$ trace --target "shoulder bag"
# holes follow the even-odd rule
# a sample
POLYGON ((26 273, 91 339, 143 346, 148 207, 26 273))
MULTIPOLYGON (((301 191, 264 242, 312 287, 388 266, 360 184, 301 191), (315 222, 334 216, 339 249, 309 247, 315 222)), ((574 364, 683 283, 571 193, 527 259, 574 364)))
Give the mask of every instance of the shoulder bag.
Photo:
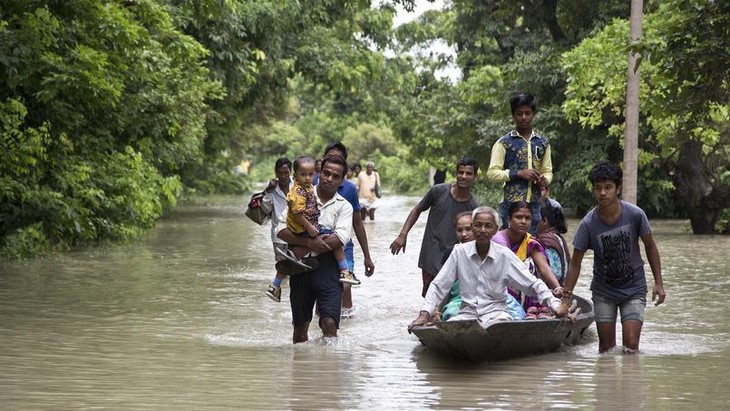
POLYGON ((266 193, 264 192, 260 192, 252 195, 252 196, 249 202, 245 213, 248 218, 259 225, 263 225, 271 219, 273 208, 272 202, 264 202, 263 199, 266 193))

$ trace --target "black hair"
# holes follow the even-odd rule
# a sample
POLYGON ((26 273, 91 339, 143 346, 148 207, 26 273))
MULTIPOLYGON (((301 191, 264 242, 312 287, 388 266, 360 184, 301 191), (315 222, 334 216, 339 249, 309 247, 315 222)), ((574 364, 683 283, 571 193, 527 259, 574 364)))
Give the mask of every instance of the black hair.
POLYGON ((603 161, 596 163, 592 168, 589 174, 589 179, 591 183, 595 183, 599 181, 613 181, 617 187, 621 187, 623 174, 622 169, 614 163, 604 159, 603 161))
POLYGON ((275 163, 275 167, 274 170, 275 172, 280 168, 285 165, 291 170, 292 170, 292 163, 289 159, 285 157, 280 157, 282 158, 277 159, 275 163))
POLYGON ((532 95, 527 93, 520 93, 515 95, 510 98, 510 104, 512 115, 514 115, 517 109, 522 106, 528 106, 532 109, 533 113, 537 112, 536 98, 532 95))
POLYGON ((342 152, 345 161, 346 159, 347 161, 348 154, 346 146, 340 141, 336 141, 327 145, 324 151, 324 156, 326 157, 328 152, 333 149, 337 149, 337 150, 342 152))
POLYGON ((555 207, 547 201, 541 205, 540 212, 542 218, 546 219, 549 227, 553 227, 561 234, 567 233, 567 227, 564 215, 561 208, 555 207))
MULTIPOLYGON (((508 209, 508 215, 510 219, 516 211, 523 208, 527 208, 527 209, 531 210, 531 206, 526 202, 522 200, 518 201, 516 201, 509 204, 508 209)), ((532 217, 532 212, 530 214, 532 217)))
POLYGON ((315 163, 315 159, 313 157, 309 156, 300 156, 295 159, 293 169, 295 173, 301 165, 310 163, 313 164, 315 163))
POLYGON ((464 217, 470 217, 471 220, 472 216, 472 211, 466 211, 456 214, 458 215, 455 218, 454 223, 455 229, 458 222, 458 221, 464 217))
POLYGON ((347 163, 341 156, 337 155, 331 155, 323 158, 322 163, 322 169, 324 170, 326 164, 330 163, 337 164, 341 166, 342 166, 342 172, 341 176, 344 180, 346 172, 347 168, 348 168, 347 163))
POLYGON ((466 157, 461 158, 457 164, 456 169, 457 174, 458 172, 459 167, 464 166, 472 166, 475 174, 478 172, 478 164, 476 159, 469 157, 464 156, 466 157))

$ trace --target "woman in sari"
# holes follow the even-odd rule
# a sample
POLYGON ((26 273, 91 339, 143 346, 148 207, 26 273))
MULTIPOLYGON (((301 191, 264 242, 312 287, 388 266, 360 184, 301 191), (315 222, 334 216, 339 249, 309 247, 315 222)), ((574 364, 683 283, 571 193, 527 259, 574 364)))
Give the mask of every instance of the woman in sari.
POLYGON ((545 253, 552 271, 556 276, 561 286, 564 284, 571 256, 567 241, 561 236, 567 232, 567 228, 562 210, 546 202, 541 207, 541 221, 538 225, 537 239, 545 249, 545 253))
MULTIPOLYGON (((558 298, 562 297, 563 290, 557 278, 550 267, 542 245, 528 233, 531 224, 532 216, 530 205, 523 201, 510 203, 508 208, 509 224, 507 228, 499 232, 492 238, 492 242, 508 247, 525 263, 530 271, 544 281, 549 288, 553 290, 553 294, 558 298)), ((550 308, 541 306, 535 298, 518 294, 511 290, 510 291, 522 304, 527 313, 525 319, 546 318, 551 318, 550 308)))

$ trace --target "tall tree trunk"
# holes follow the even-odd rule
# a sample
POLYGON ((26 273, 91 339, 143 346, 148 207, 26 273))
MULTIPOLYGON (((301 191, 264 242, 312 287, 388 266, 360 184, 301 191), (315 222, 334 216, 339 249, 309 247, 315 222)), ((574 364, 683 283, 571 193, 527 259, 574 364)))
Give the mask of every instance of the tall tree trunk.
MULTIPOLYGON (((628 58, 626 104, 625 138, 624 145, 624 173, 622 187, 622 196, 624 200, 635 204, 637 199, 638 149, 639 98, 639 87, 640 79, 638 61, 639 54, 630 50, 628 58)), ((642 30, 643 0, 632 0, 630 18, 630 45, 640 42, 642 30)))
POLYGON ((543 15, 545 19, 546 25, 551 34, 554 41, 559 42, 564 42, 567 38, 560 25, 557 18, 557 6, 558 0, 543 0, 543 15))
POLYGON ((673 181, 676 188, 677 197, 689 215, 692 229, 694 234, 715 234, 715 227, 723 202, 719 201, 714 201, 716 197, 709 173, 705 169, 703 154, 703 146, 701 142, 691 140, 682 144, 676 166, 673 175, 673 181))

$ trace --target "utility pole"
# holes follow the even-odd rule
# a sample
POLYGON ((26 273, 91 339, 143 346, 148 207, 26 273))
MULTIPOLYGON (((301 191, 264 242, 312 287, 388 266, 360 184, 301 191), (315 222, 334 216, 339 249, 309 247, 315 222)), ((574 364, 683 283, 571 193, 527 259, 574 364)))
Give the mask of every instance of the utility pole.
MULTIPOLYGON (((639 92, 640 76, 638 62, 640 54, 630 50, 628 57, 626 100, 625 129, 623 165, 622 199, 635 204, 637 200, 638 149, 639 103, 639 92)), ((630 45, 634 45, 640 42, 642 34, 643 0, 631 0, 630 21, 630 45)))

